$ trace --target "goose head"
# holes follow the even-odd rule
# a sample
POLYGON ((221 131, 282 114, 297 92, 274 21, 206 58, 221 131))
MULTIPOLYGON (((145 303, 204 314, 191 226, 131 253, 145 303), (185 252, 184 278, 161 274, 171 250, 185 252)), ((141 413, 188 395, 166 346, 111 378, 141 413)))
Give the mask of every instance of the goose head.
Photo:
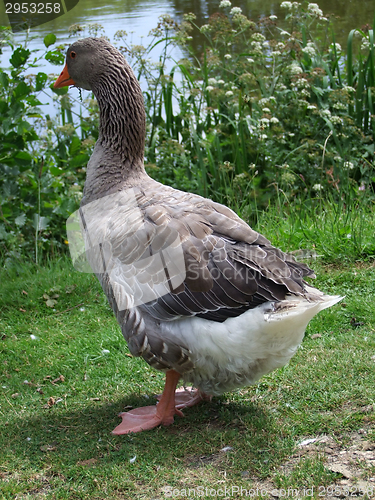
MULTIPOLYGON (((73 43, 67 50, 65 67, 56 81, 53 87, 58 88, 71 85, 92 91, 97 100, 100 111, 100 124, 98 144, 122 159, 118 166, 123 169, 129 161, 134 169, 136 164, 143 170, 143 160, 145 136, 145 110, 143 96, 139 83, 123 55, 104 38, 86 38, 73 43)), ((112 161, 108 152, 105 161, 108 162, 112 161)), ((98 160, 98 153, 94 153, 94 159, 98 160)))
POLYGON ((86 38, 73 43, 67 50, 65 67, 56 81, 53 87, 58 88, 71 85, 88 90, 94 90, 95 84, 108 74, 108 69, 113 66, 127 66, 127 63, 122 54, 103 38, 86 38))

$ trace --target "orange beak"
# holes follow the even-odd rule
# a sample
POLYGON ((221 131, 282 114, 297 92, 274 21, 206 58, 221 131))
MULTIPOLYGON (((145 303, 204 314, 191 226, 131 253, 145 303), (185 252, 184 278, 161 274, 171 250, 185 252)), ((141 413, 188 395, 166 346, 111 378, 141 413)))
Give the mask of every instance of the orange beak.
POLYGON ((68 72, 67 66, 66 63, 60 75, 54 84, 54 88, 59 88, 71 85, 76 85, 75 83, 70 76, 68 72))

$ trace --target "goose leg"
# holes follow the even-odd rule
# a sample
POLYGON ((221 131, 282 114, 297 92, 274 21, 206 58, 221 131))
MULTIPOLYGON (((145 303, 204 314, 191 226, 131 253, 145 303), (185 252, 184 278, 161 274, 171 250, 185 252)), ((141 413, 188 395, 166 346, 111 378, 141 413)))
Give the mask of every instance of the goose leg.
MULTIPOLYGON (((212 401, 212 396, 207 394, 203 392, 198 389, 194 389, 191 387, 184 387, 176 390, 175 393, 175 408, 181 410, 185 408, 191 407, 203 401, 212 401)), ((162 394, 155 397, 160 400, 162 394)))
POLYGON ((178 381, 180 378, 180 374, 174 370, 169 370, 166 374, 166 381, 164 389, 159 402, 156 406, 149 406, 138 408, 127 412, 119 413, 122 421, 111 433, 118 435, 139 432, 151 429, 161 424, 165 425, 169 425, 173 423, 175 414, 183 416, 182 412, 175 407, 175 392, 178 381))

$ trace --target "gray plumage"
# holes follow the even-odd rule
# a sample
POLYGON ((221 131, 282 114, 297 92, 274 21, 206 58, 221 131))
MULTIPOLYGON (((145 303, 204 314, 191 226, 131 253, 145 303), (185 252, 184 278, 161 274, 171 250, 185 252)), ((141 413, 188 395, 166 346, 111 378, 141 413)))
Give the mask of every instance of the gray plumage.
MULTIPOLYGON (((77 86, 93 91, 100 107, 100 122, 99 137, 88 166, 81 208, 106 197, 131 189, 142 218, 142 232, 125 230, 135 213, 129 211, 125 221, 120 205, 106 220, 98 221, 98 225, 106 225, 104 246, 111 254, 119 269, 116 281, 111 278, 109 270, 96 274, 121 327, 133 356, 142 356, 151 366, 161 370, 173 369, 208 393, 215 394, 254 381, 264 374, 288 361, 301 341, 306 325, 313 315, 336 302, 338 298, 328 297, 305 283, 304 278, 313 275, 312 270, 270 244, 266 238, 253 230, 229 208, 194 194, 178 191, 155 181, 146 174, 143 162, 145 134, 145 110, 140 86, 124 57, 104 39, 89 38, 74 43, 67 51, 67 65, 69 74, 77 86), (131 279, 121 275, 121 269, 136 270, 140 281, 148 276, 146 255, 154 255, 168 244, 179 245, 182 251, 186 274, 182 283, 173 286, 176 281, 168 267, 168 293, 132 307, 131 279), (282 340, 275 340, 279 334, 273 326, 279 320, 282 340), (128 307, 119 307, 119 298, 128 307)), ((142 284, 139 294, 157 285, 151 281, 142 284)))

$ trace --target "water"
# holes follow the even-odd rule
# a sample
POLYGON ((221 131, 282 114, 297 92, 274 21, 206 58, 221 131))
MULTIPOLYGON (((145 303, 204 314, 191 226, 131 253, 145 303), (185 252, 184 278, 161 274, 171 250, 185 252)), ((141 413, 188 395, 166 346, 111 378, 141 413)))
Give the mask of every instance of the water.
MULTIPOLYGON (((103 25, 107 36, 111 38, 117 30, 123 29, 128 32, 133 31, 135 36, 147 35, 151 29, 156 26, 158 17, 165 13, 178 20, 186 13, 193 12, 197 17, 197 25, 206 23, 209 16, 219 10, 219 0, 113 0, 109 5, 106 0, 79 0, 78 4, 69 12, 54 20, 32 29, 32 35, 36 36, 32 43, 32 48, 39 48, 43 46, 43 38, 48 33, 55 33, 59 43, 69 43, 69 27, 73 24, 99 23, 103 25)), ((332 14, 335 18, 335 33, 338 42, 344 45, 349 31, 354 28, 360 28, 366 25, 372 26, 375 8, 373 0, 316 0, 325 15, 332 14)), ((284 18, 285 10, 280 8, 281 0, 232 0, 232 5, 241 7, 244 13, 256 21, 260 16, 277 15, 280 19, 284 18)), ((5 4, 0 0, 0 25, 9 25, 5 10, 5 4)), ((15 35, 16 41, 22 41, 25 35, 21 32, 15 35)))
MULTIPOLYGON (((43 39, 47 33, 54 33, 57 37, 57 44, 69 44, 78 37, 69 37, 69 27, 74 24, 100 23, 104 28, 105 33, 111 40, 118 29, 127 31, 133 43, 146 45, 152 39, 147 35, 157 24, 159 16, 166 13, 178 21, 182 19, 184 13, 193 12, 197 18, 196 22, 198 26, 207 23, 208 17, 219 10, 220 0, 114 0, 109 4, 104 0, 79 0, 78 4, 69 12, 58 18, 42 25, 31 29, 30 35, 32 38, 29 44, 30 49, 45 49, 43 39)), ((336 41, 345 46, 349 31, 354 28, 360 28, 366 25, 372 26, 374 18, 374 0, 316 0, 325 15, 332 14, 335 18, 335 31, 336 41)), ((243 13, 255 21, 261 17, 275 15, 281 20, 285 18, 285 9, 281 9, 280 5, 282 0, 232 0, 232 6, 238 6, 242 8, 243 13)), ((37 68, 47 73, 59 74, 62 68, 54 66, 45 61, 37 68)), ((8 19, 5 13, 5 4, 0 0, 0 25, 8 25, 8 19)), ((0 59, 1 67, 9 67, 10 49, 5 49, 0 59)), ((19 32, 14 35, 15 41, 22 43, 25 39, 25 32, 19 32)), ((192 42, 197 49, 202 45, 202 40, 196 34, 192 42)), ((43 108, 45 112, 51 112, 50 104, 43 108)), ((182 55, 177 51, 175 55, 176 60, 182 55)), ((158 53, 152 55, 157 59, 158 53)), ((87 32, 81 36, 88 36, 87 32)))

